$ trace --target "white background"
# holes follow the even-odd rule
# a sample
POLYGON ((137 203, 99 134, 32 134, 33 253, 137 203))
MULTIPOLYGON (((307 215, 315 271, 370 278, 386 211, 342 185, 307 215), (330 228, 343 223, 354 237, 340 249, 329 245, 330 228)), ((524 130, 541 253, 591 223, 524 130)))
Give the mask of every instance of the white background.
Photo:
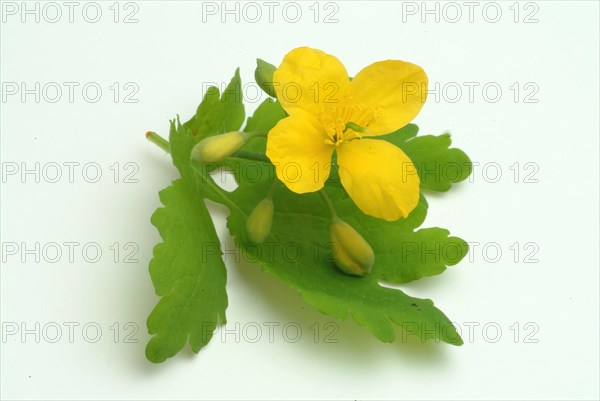
MULTIPOLYGON (((3 2, 1 34, 1 159, 2 163, 1 236, 3 247, 1 274, 1 394, 3 399, 286 399, 291 398, 400 399, 599 399, 598 215, 599 7, 596 1, 477 2, 471 16, 465 3, 426 3, 433 14, 425 14, 422 2, 340 1, 320 4, 316 23, 313 2, 276 5, 270 23, 268 4, 258 2, 263 17, 255 23, 257 9, 238 4, 238 14, 223 15, 222 2, 138 1, 131 4, 98 3, 103 16, 94 24, 95 8, 77 3, 70 23, 68 6, 57 2, 63 17, 55 23, 57 7, 37 3, 40 15, 24 14, 21 2, 3 2), (417 121, 425 135, 452 131, 454 142, 477 163, 471 179, 445 194, 430 196, 430 210, 424 226, 442 226, 473 244, 471 256, 441 275, 401 287, 411 295, 430 298, 461 328, 465 346, 407 342, 383 344, 352 322, 336 322, 305 305, 296 293, 252 266, 227 255, 229 305, 228 324, 198 356, 187 349, 158 367, 145 361, 146 318, 157 301, 147 270, 152 248, 160 239, 149 218, 159 203, 157 192, 178 176, 167 155, 144 139, 147 129, 168 135, 168 120, 179 114, 186 121, 193 113, 210 81, 224 86, 239 65, 244 82, 252 83, 256 56, 278 65, 286 52, 304 44, 338 55, 352 75, 371 62, 390 58, 408 60, 425 67, 433 91, 417 121), (126 243, 137 244, 136 263, 124 263, 126 243), (84 98, 81 88, 88 83, 100 86, 102 94, 95 104, 93 87, 84 98), (21 176, 23 168, 34 170, 39 163, 39 183, 33 173, 21 176), (90 261, 97 246, 103 251, 99 262, 90 261), (333 326, 339 329, 332 337, 337 343, 324 341, 333 326), (68 254, 68 242, 77 242, 72 261, 68 254), (76 82, 71 103, 66 82, 76 82), (21 82, 34 91, 21 98, 21 82), (132 89, 140 89, 128 99, 138 103, 123 102, 132 89), (298 22, 292 24, 297 8, 303 12, 298 22), (132 11, 137 22, 122 22, 132 11), (115 264, 113 243, 121 248, 115 264), (103 177, 93 182, 98 165, 103 177), (53 264, 57 247, 63 256, 53 264), (74 175, 70 181, 68 163, 72 163, 74 175), (268 324, 276 325, 270 340, 268 324), (298 326, 303 334, 293 343, 298 326), (61 178, 54 184, 58 164, 61 178), (57 100, 56 84, 63 89, 57 100)), ((230 251, 233 245, 224 228, 224 210, 211 208, 220 236, 230 251)), ((256 98, 256 86, 249 84, 246 95, 256 98)), ((258 103, 250 98, 247 109, 250 113, 258 103)))

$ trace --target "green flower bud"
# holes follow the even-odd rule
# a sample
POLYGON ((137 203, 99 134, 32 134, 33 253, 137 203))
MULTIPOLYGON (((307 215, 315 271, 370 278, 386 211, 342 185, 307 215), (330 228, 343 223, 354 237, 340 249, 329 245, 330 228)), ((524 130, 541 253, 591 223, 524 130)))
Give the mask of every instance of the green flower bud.
POLYGON ((374 262, 374 253, 372 249, 365 239, 351 226, 338 218, 334 218, 331 228, 331 239, 334 247, 333 252, 334 261, 339 269, 348 274, 361 276, 370 272, 374 262))
POLYGON ((273 75, 277 68, 273 65, 260 59, 257 59, 257 66, 255 72, 255 79, 260 88, 268 94, 269 96, 276 97, 275 89, 273 83, 273 75))
POLYGON ((236 131, 213 136, 204 139, 194 146, 191 152, 191 159, 194 160, 206 163, 215 163, 221 161, 239 149, 245 143, 248 138, 248 134, 236 131))
POLYGON ((261 201, 254 209, 251 213, 247 221, 246 229, 250 241, 257 244, 261 244, 271 232, 272 223, 274 211, 274 206, 272 201, 269 197, 261 201))

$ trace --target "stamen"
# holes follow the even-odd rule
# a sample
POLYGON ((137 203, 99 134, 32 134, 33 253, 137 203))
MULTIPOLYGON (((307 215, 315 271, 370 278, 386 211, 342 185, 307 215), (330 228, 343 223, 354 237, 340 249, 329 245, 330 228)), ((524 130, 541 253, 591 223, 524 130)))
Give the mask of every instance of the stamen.
POLYGON ((328 137, 325 139, 325 143, 337 146, 346 141, 361 139, 364 133, 368 133, 368 125, 377 119, 377 114, 375 109, 371 106, 365 106, 361 104, 352 102, 351 102, 326 109, 320 112, 319 118, 324 127, 328 137))

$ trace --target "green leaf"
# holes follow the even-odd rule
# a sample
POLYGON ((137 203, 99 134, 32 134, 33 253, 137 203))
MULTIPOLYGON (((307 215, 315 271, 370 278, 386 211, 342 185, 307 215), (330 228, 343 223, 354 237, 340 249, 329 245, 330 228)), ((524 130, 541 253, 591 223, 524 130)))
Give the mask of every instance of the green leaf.
POLYGON ((239 130, 245 118, 245 108, 243 103, 241 81, 238 68, 232 79, 221 96, 217 87, 210 87, 198 107, 195 115, 182 126, 177 122, 177 127, 172 120, 169 140, 173 162, 184 179, 195 180, 190 164, 190 156, 193 146, 204 138, 218 134, 239 130))
POLYGON ((392 133, 386 135, 375 137, 377 138, 386 140, 393 143, 397 145, 413 138, 416 137, 419 131, 419 127, 415 124, 410 123, 402 128, 392 133))
POLYGON ((149 333, 153 335, 146 347, 146 356, 151 362, 159 363, 176 354, 189 339, 192 350, 196 353, 209 342, 217 325, 226 321, 225 311, 228 303, 225 287, 226 281, 226 272, 219 247, 219 242, 210 216, 196 188, 195 182, 188 182, 180 179, 173 182, 171 186, 160 192, 160 198, 165 207, 156 210, 151 219, 164 241, 155 246, 150 264, 150 273, 157 295, 162 297, 150 315, 147 322, 149 333))
MULTIPOLYGON (((422 223, 426 212, 426 201, 422 199, 420 205, 407 219, 392 223, 366 216, 356 208, 339 185, 331 185, 327 190, 340 217, 352 224, 373 245, 376 261, 371 274, 361 278, 349 276, 341 272, 334 266, 329 235, 331 219, 318 194, 297 195, 290 192, 280 183, 274 191, 275 214, 271 234, 262 245, 250 244, 245 230, 247 217, 255 206, 268 193, 274 173, 271 165, 254 161, 237 159, 228 161, 228 165, 237 166, 235 173, 240 186, 232 193, 223 192, 210 198, 229 207, 231 213, 228 219, 229 231, 250 261, 259 262, 264 270, 298 291, 304 300, 322 312, 340 319, 347 319, 350 315, 359 325, 364 326, 382 341, 391 342, 395 337, 394 324, 406 333, 413 334, 424 340, 433 339, 456 345, 462 344, 462 340, 447 317, 428 300, 411 297, 401 291, 381 286, 378 281, 385 278, 390 281, 403 282, 443 270, 445 261, 437 261, 434 268, 427 260, 413 259, 416 264, 405 272, 402 264, 395 263, 390 247, 395 248, 408 241, 423 240, 436 240, 448 232, 440 229, 426 229, 438 235, 415 234, 412 229, 422 223), (261 170, 260 180, 250 180, 242 173, 250 167, 261 170)), ((211 181, 202 171, 206 180, 211 181)))
MULTIPOLYGON (((267 99, 261 103, 252 116, 248 118, 244 131, 247 132, 262 132, 267 133, 276 125, 278 121, 287 116, 287 113, 284 111, 279 102, 273 99, 267 99)), ((255 137, 242 147, 241 151, 251 151, 257 153, 265 154, 266 148, 266 137, 255 137)))
POLYGON ((457 237, 449 236, 449 231, 442 228, 427 228, 414 230, 424 222, 428 206, 425 196, 421 195, 419 203, 407 219, 390 222, 368 216, 360 211, 339 185, 335 188, 332 184, 328 190, 339 215, 350 224, 355 227, 361 227, 363 237, 371 244, 376 256, 376 262, 371 275, 378 280, 396 284, 400 284, 439 274, 446 270, 446 266, 451 266, 456 264, 465 257, 468 251, 468 244, 463 240, 457 237))
POLYGON ((413 128, 408 128, 413 124, 409 124, 404 128, 391 134, 379 138, 391 142, 398 146, 408 155, 415 165, 421 181, 421 188, 444 192, 449 190, 453 184, 465 180, 472 173, 472 163, 468 156, 461 150, 457 148, 449 148, 452 142, 449 132, 438 136, 429 135, 425 136, 417 136, 413 128))
POLYGON ((402 235, 387 227, 377 231, 366 231, 365 236, 372 244, 376 244, 377 251, 376 255, 378 262, 377 277, 384 281, 392 283, 403 283, 416 280, 423 277, 441 274, 449 266, 455 265, 466 256, 468 249, 468 244, 460 238, 451 236, 448 230, 440 228, 426 228, 402 235))
POLYGON ((194 116, 184 124, 185 128, 190 129, 197 142, 206 137, 217 134, 238 130, 244 121, 245 115, 245 108, 243 103, 242 94, 241 81, 239 73, 239 69, 237 69, 234 76, 221 96, 217 87, 210 87, 206 93, 194 116))
POLYGON ((276 125, 278 121, 287 116, 287 113, 284 111, 279 102, 273 99, 267 99, 262 102, 251 117, 249 117, 245 128, 244 129, 245 132, 254 132, 258 131, 267 133, 276 125))
POLYGON ((173 182, 171 186, 160 192, 161 201, 165 207, 156 210, 151 219, 164 241, 155 247, 150 266, 150 273, 156 292, 161 298, 149 317, 147 322, 149 333, 154 335, 146 347, 146 357, 154 363, 162 362, 182 349, 188 339, 193 351, 197 352, 209 342, 218 324, 224 323, 227 304, 225 265, 222 260, 219 242, 210 215, 203 202, 204 196, 202 183, 190 164, 190 155, 192 147, 203 138, 220 133, 239 130, 244 120, 244 108, 241 96, 241 81, 238 70, 221 97, 217 88, 210 88, 198 108, 196 115, 183 125, 172 120, 169 140, 172 159, 182 178, 173 182))

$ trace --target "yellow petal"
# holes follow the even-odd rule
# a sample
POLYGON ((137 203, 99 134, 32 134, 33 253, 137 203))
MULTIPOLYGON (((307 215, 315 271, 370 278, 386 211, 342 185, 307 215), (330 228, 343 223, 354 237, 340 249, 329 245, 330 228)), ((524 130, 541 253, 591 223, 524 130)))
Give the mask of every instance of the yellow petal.
POLYGON ((316 118, 307 113, 301 111, 279 121, 270 131, 268 135, 266 154, 274 165, 276 169, 277 177, 292 191, 298 193, 314 192, 322 188, 329 175, 331 167, 331 158, 333 151, 333 145, 325 143, 326 135, 322 127, 316 118))
POLYGON ((360 139, 341 144, 338 148, 338 155, 339 175, 343 186, 356 205, 365 213, 369 215, 391 221, 407 216, 417 205, 419 198, 419 185, 420 181, 413 163, 401 149, 383 140, 371 139, 360 139))
POLYGON ((371 64, 358 73, 351 83, 353 97, 356 102, 364 106, 370 106, 374 108, 376 117, 367 127, 371 135, 381 135, 389 133, 401 128, 414 119, 421 109, 427 97, 427 91, 428 79, 423 69, 415 64, 397 60, 388 60, 371 64))
POLYGON ((278 69, 274 72, 273 79, 277 97, 285 111, 291 115, 300 109, 315 115, 324 109, 337 105, 345 99, 350 87, 350 81, 345 67, 337 58, 322 51, 306 47, 302 47, 293 50, 286 55, 278 69))

